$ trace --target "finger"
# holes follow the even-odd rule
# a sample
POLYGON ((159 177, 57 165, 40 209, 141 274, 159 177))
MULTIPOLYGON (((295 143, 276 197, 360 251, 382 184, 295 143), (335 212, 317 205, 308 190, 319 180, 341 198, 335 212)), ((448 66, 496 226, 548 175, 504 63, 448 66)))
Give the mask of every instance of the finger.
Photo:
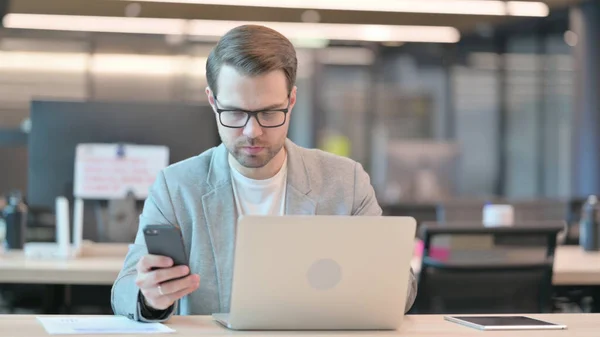
POLYGON ((162 296, 166 296, 180 291, 189 287, 198 288, 199 284, 199 275, 190 275, 182 279, 166 282, 159 285, 149 286, 150 287, 141 288, 144 295, 150 298, 158 298, 162 296))
POLYGON ((190 273, 189 267, 185 266, 179 266, 163 269, 157 270, 150 273, 149 278, 151 279, 152 283, 157 285, 174 279, 179 278, 186 276, 190 273))
POLYGON ((137 283, 140 288, 149 288, 156 287, 160 284, 167 281, 174 279, 183 277, 189 274, 189 268, 186 266, 175 266, 177 267, 166 268, 139 274, 140 282, 137 283))
POLYGON ((165 296, 171 304, 180 299, 190 294, 198 288, 196 287, 189 287, 184 289, 183 289, 175 293, 165 296))
MULTIPOLYGON (((199 285, 200 279, 199 275, 195 274, 194 275, 190 275, 182 279, 165 282, 159 285, 163 295, 169 295, 174 294, 184 289, 189 288, 197 288, 199 285)), ((158 286, 156 287, 157 291, 158 291, 158 286)))
POLYGON ((189 287, 181 290, 175 293, 163 296, 162 295, 154 296, 148 296, 144 295, 146 303, 151 307, 158 310, 164 310, 170 307, 176 301, 191 293, 197 289, 197 287, 189 287))
POLYGON ((167 268, 172 266, 173 262, 171 258, 165 256, 155 255, 148 254, 142 257, 138 262, 138 272, 146 272, 150 271, 154 268, 167 268))

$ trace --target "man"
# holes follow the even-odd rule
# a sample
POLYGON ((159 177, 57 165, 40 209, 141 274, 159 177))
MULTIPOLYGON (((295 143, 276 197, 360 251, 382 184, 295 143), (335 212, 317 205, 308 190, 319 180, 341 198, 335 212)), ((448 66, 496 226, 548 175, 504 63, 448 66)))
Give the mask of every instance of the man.
MULTIPOLYGON (((301 148, 287 139, 290 118, 296 102, 296 53, 290 41, 277 32, 265 27, 248 25, 235 28, 223 36, 208 58, 206 68, 208 86, 206 93, 215 113, 222 144, 197 156, 170 166, 160 173, 147 198, 140 220, 137 237, 126 258, 123 268, 113 286, 112 301, 114 313, 143 321, 164 321, 174 313, 176 300, 181 299, 177 312, 181 314, 209 314, 229 311, 233 265, 236 219, 241 215, 382 215, 368 176, 359 163, 320 151, 301 148), (173 267, 168 257, 148 255, 142 230, 148 224, 168 224, 180 227, 191 266, 173 267)), ((407 311, 416 297, 416 281, 411 271, 407 311)))

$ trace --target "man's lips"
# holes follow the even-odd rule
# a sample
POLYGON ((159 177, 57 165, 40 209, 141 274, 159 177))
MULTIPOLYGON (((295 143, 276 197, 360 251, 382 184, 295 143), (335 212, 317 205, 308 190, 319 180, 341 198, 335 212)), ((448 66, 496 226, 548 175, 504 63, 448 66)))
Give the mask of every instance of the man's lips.
POLYGON ((264 148, 265 147, 255 146, 245 146, 241 148, 248 153, 253 154, 257 154, 261 152, 264 148))

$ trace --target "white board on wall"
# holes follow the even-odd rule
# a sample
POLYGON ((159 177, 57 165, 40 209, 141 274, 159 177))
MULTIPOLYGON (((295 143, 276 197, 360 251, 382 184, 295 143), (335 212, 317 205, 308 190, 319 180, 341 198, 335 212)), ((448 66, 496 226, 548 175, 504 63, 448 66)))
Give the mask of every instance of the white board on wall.
POLYGON ((150 189, 160 171, 169 164, 169 150, 167 146, 144 145, 87 143, 78 145, 76 149, 75 163, 74 194, 75 198, 112 200, 125 198, 129 192, 133 193, 137 199, 146 199, 150 189))

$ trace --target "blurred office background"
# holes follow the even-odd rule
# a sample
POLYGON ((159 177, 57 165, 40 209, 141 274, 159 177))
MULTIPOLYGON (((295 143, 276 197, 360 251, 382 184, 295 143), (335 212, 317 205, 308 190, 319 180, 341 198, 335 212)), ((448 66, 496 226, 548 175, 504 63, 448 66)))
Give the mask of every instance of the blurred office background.
MULTIPOLYGON (((35 125, 34 113, 52 120, 45 112, 69 109, 57 107, 50 102, 78 102, 88 118, 92 104, 105 104, 97 114, 144 110, 151 105, 156 125, 175 110, 196 109, 202 118, 190 119, 198 129, 166 135, 165 143, 175 137, 199 143, 179 153, 199 153, 218 142, 212 135, 200 139, 195 133, 208 134, 217 126, 207 107, 204 62, 221 33, 245 21, 266 22, 292 39, 298 50, 298 103, 292 115, 290 138, 301 146, 320 148, 350 157, 362 163, 369 172, 379 200, 387 214, 414 215, 419 221, 450 220, 453 206, 470 205, 476 214, 468 220, 479 221, 483 204, 491 202, 515 203, 517 219, 577 221, 583 198, 600 191, 600 101, 600 1, 587 0, 500 1, 486 0, 455 1, 451 0, 306 1, 298 7, 273 0, 271 6, 253 6, 266 1, 234 1, 0 0, 0 102, 0 194, 20 190, 26 199, 40 200, 29 207, 53 210, 44 182, 53 179, 54 174, 44 173, 46 160, 32 155, 43 153, 50 158, 62 150, 38 141, 33 149, 34 131, 52 133, 49 124, 35 125)), ((99 231, 87 228, 83 238, 97 241, 123 239, 123 235, 100 237, 99 231)), ((149 121, 147 133, 155 134, 149 121)), ((70 123, 64 116, 57 124, 70 123)), ((160 142, 149 137, 147 143, 160 142)))

